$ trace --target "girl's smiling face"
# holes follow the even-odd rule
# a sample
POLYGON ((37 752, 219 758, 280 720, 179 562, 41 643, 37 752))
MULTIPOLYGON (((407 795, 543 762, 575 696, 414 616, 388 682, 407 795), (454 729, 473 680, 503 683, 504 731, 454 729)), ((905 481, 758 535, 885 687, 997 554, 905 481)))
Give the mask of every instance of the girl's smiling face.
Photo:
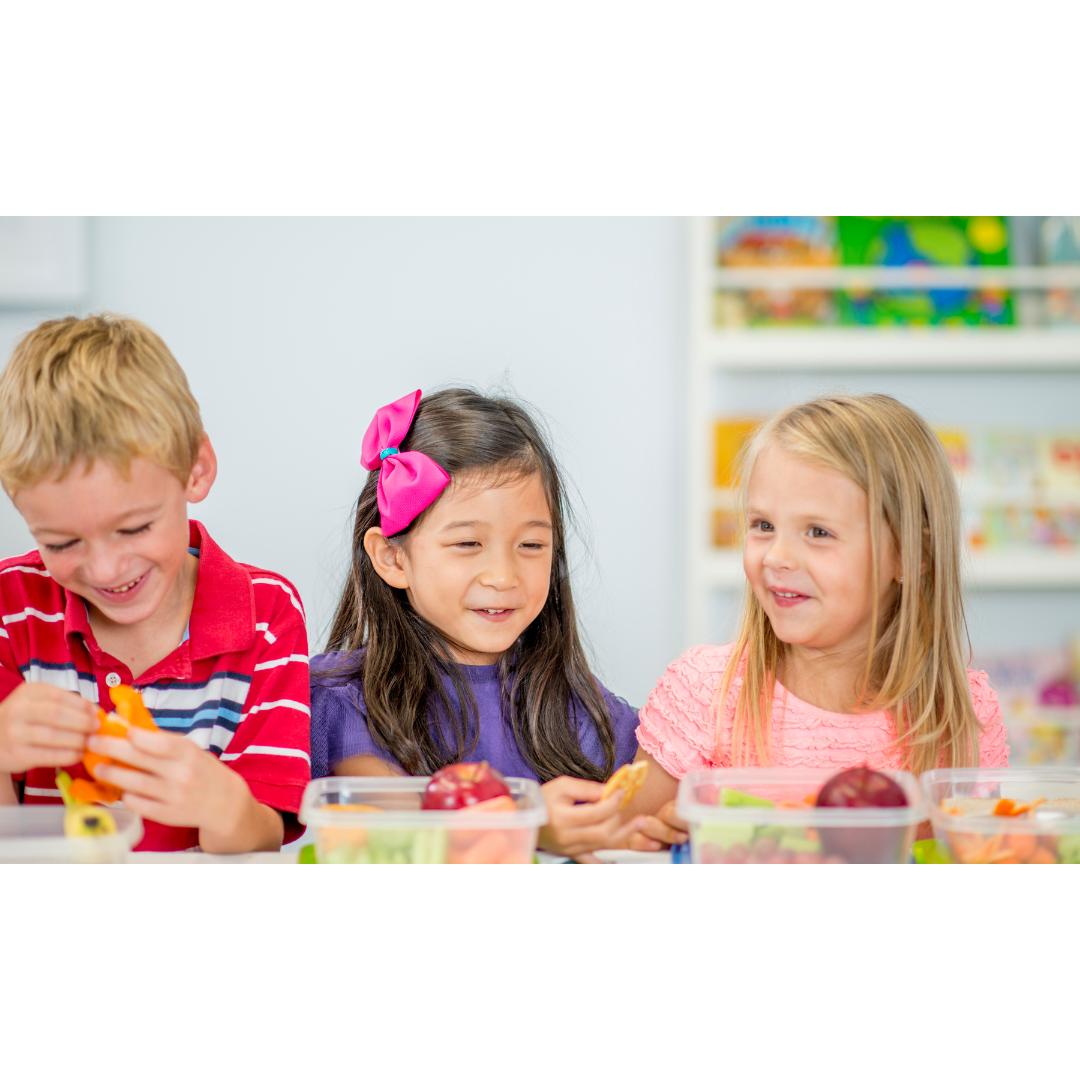
MULTIPOLYGON (((870 519, 866 494, 855 482, 839 473, 812 466, 774 444, 759 453, 751 473, 747 495, 747 533, 743 569, 779 640, 798 648, 835 653, 867 649, 870 638, 873 588, 870 519)), ((899 560, 888 528, 880 527, 878 582, 879 612, 883 611, 900 573, 899 560)))
POLYGON ((553 552, 551 515, 539 475, 535 474, 496 486, 454 479, 404 543, 388 543, 380 529, 369 529, 363 544, 379 575, 393 587, 405 589, 414 610, 445 636, 457 661, 468 664, 494 664, 536 618, 545 605, 550 585, 553 552))

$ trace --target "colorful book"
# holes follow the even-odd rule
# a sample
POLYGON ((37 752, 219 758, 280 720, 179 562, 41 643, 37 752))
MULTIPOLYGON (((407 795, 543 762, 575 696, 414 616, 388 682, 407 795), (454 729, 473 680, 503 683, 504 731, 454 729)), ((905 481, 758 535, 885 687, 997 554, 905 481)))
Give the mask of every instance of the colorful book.
MULTIPOLYGON (((842 264, 890 267, 918 266, 943 267, 1000 266, 1009 265, 1009 235, 1005 217, 841 217, 837 219, 842 264)), ((876 326, 900 325, 987 326, 1013 325, 1013 299, 1009 290, 992 288, 964 289, 891 289, 842 290, 836 295, 839 320, 842 324, 876 326)))
MULTIPOLYGON (((835 265, 838 256, 835 218, 807 216, 717 217, 715 259, 717 266, 728 268, 767 268, 835 265)), ((811 326, 835 322, 834 302, 828 290, 773 289, 717 290, 714 321, 721 326, 811 326)))

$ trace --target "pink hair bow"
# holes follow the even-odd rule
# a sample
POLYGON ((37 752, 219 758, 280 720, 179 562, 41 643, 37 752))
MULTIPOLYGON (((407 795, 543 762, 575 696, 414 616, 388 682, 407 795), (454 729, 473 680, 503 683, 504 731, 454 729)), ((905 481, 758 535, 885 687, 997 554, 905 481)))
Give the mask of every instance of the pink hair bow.
POLYGON ((381 525, 384 535, 391 536, 405 528, 435 501, 450 481, 450 476, 429 456, 417 451, 401 452, 399 448, 410 428, 421 396, 421 389, 377 410, 365 434, 362 445, 362 463, 370 472, 379 469, 377 497, 381 525))

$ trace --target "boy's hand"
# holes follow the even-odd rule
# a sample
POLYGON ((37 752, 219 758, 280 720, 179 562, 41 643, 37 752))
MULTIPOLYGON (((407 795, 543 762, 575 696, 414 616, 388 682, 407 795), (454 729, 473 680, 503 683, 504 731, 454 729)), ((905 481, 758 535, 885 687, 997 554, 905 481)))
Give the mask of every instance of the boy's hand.
POLYGON ((73 765, 79 761, 86 747, 88 734, 97 730, 98 722, 95 706, 77 694, 41 683, 31 682, 20 685, 0 703, 0 772, 15 773, 38 767, 63 767, 73 765))
POLYGON ((164 731, 150 731, 131 727, 127 739, 93 735, 88 744, 92 751, 126 763, 133 769, 100 763, 94 770, 94 778, 122 788, 124 804, 138 815, 166 825, 199 829, 202 849, 219 853, 280 847, 283 834, 282 817, 272 809, 256 802, 243 778, 186 737, 164 731))
POLYGON ((688 824, 676 815, 676 802, 672 800, 662 806, 655 815, 646 817, 640 831, 630 837, 627 846, 632 850, 655 851, 660 849, 662 845, 671 845, 683 843, 688 839, 688 824))
POLYGON ((604 784, 563 775, 541 786, 547 807, 549 823, 540 829, 539 846, 545 850, 569 856, 576 856, 599 849, 624 847, 632 834, 640 831, 646 819, 638 816, 623 824, 619 812, 623 791, 617 791, 602 801, 600 797, 604 784))

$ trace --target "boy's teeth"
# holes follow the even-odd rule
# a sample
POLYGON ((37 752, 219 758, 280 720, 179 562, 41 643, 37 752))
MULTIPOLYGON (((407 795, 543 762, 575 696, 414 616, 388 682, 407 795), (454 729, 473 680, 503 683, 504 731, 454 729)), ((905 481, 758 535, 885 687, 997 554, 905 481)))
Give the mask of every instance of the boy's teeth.
POLYGON ((112 593, 123 593, 135 587, 141 580, 141 576, 138 578, 124 586, 113 589, 105 589, 105 591, 112 593))

